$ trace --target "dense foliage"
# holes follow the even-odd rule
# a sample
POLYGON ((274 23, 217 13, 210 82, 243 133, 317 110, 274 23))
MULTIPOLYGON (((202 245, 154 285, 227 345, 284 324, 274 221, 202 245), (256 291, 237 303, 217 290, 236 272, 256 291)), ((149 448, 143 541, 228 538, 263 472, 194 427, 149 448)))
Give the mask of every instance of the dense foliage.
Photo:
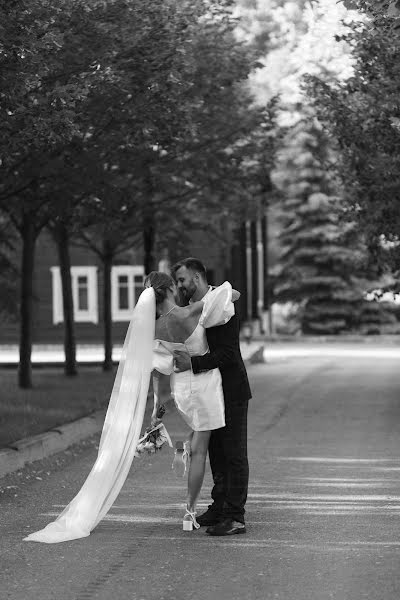
MULTIPOLYGON (((30 386, 30 360, 35 242, 43 227, 50 227, 61 248, 78 234, 110 262, 128 243, 143 243, 147 271, 155 266, 155 244, 183 238, 187 232, 199 227, 222 237, 253 202, 248 189, 248 174, 258 146, 253 134, 265 118, 263 111, 252 107, 251 99, 242 84, 256 64, 254 52, 249 45, 238 41, 233 33, 237 24, 231 13, 231 1, 146 0, 31 0, 12 0, 0 3, 0 100, 2 114, 0 144, 0 208, 22 239, 21 285, 21 384, 30 386)), ((68 273, 68 256, 64 256, 64 273, 68 273)))
POLYGON ((372 18, 364 27, 354 26, 353 32, 346 37, 352 45, 355 62, 353 75, 346 83, 328 82, 320 78, 310 81, 309 89, 314 98, 319 117, 340 146, 342 159, 338 165, 346 193, 344 199, 363 231, 371 253, 373 263, 381 269, 399 269, 399 247, 397 243, 400 227, 400 158, 400 115, 398 99, 400 91, 400 51, 399 38, 396 28, 398 21, 396 3, 375 3, 360 2, 363 8, 371 13, 372 18), (382 12, 385 7, 390 13, 382 12))

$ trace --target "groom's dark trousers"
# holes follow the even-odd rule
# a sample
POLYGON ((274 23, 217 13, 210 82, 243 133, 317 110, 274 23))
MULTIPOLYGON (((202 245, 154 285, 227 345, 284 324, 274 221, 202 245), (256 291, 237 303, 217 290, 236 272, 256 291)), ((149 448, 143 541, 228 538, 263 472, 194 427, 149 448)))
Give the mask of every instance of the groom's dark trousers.
POLYGON ((212 509, 223 518, 228 518, 244 523, 245 506, 248 489, 249 470, 247 452, 247 424, 248 402, 251 397, 251 393, 246 370, 240 351, 239 336, 240 328, 238 316, 235 314, 228 323, 221 326, 205 329, 210 352, 203 356, 192 356, 191 361, 194 374, 219 367, 221 374, 225 405, 225 427, 212 431, 209 446, 209 458, 214 482, 214 486, 211 494, 213 501, 212 509))

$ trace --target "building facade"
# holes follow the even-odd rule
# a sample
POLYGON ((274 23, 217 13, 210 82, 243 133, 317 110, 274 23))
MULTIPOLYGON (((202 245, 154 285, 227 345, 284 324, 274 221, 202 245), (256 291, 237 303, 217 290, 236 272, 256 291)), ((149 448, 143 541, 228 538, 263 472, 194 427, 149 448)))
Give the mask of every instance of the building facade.
MULTIPOLYGON (((261 330, 265 328, 265 310, 268 304, 267 283, 267 226, 265 218, 258 221, 244 223, 232 238, 231 246, 221 245, 215 240, 205 242, 203 233, 194 234, 187 255, 196 256, 206 264, 211 285, 217 285, 227 279, 242 293, 238 306, 241 321, 259 321, 261 330)), ((63 344, 63 309, 60 271, 54 242, 48 234, 43 233, 38 240, 35 258, 34 288, 33 344, 63 344)), ((102 266, 95 254, 86 248, 71 246, 71 271, 76 341, 80 344, 100 344, 103 338, 103 279, 102 266)), ((137 299, 143 288, 144 269, 142 250, 131 250, 119 257, 112 268, 111 279, 111 301, 113 332, 113 343, 122 344, 137 299)), ((0 344, 18 344, 18 323, 10 321, 0 323, 0 344)), ((158 257, 158 269, 166 270, 169 258, 164 253, 158 257)))

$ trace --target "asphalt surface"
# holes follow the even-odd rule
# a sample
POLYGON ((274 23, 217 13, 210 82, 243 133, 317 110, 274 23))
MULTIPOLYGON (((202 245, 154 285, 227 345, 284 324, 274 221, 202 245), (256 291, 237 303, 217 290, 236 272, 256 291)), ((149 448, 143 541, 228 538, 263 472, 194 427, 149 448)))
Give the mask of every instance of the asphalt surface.
MULTIPOLYGON (((23 542, 21 538, 52 520, 79 489, 95 458, 97 437, 0 480, 0 600, 93 600, 127 599, 132 600, 326 600, 398 600, 400 593, 400 357, 383 354, 378 349, 376 354, 341 356, 340 350, 331 355, 278 356, 273 362, 248 367, 254 394, 249 413, 249 446, 251 477, 247 507, 247 535, 225 538, 207 537, 203 528, 195 532, 181 531, 185 481, 176 479, 171 471, 172 451, 164 448, 159 454, 135 460, 130 476, 110 513, 88 538, 53 546, 23 542)), ((171 407, 164 421, 174 439, 184 439, 185 427, 171 407)), ((207 504, 211 481, 208 473, 200 503, 204 508, 207 504)))

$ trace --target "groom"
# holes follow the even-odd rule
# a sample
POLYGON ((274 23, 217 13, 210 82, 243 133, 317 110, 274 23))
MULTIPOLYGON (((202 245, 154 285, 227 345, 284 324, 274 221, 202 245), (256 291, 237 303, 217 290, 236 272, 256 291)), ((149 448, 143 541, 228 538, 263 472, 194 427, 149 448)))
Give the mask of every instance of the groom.
MULTIPOLYGON (((196 519, 201 526, 208 526, 206 533, 215 536, 222 536, 246 533, 244 514, 247 496, 249 472, 247 453, 247 421, 248 401, 252 397, 246 371, 240 352, 239 337, 239 320, 236 314, 227 323, 221 326, 205 329, 210 352, 203 356, 191 356, 182 350, 174 353, 176 371, 184 371, 192 369, 194 374, 216 368, 220 368, 225 404, 226 427, 212 431, 209 444, 209 457, 214 483, 211 495, 213 502, 205 513, 196 519)), ((194 258, 187 258, 172 266, 172 275, 175 279, 178 289, 186 302, 201 300, 211 289, 207 281, 206 270, 202 262, 194 258)))

